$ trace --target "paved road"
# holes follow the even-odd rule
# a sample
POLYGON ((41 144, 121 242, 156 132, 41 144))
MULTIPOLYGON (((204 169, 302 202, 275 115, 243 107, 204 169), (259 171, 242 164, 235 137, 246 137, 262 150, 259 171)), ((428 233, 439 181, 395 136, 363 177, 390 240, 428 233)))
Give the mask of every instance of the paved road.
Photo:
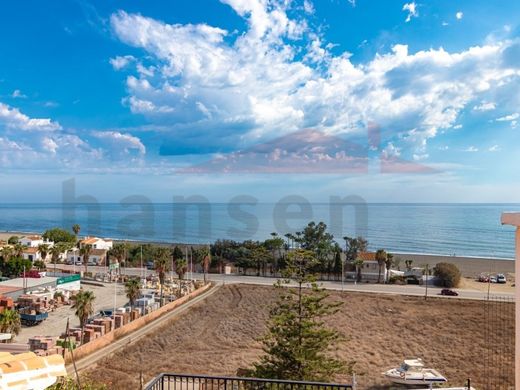
MULTIPOLYGON (((115 341, 103 348, 95 352, 76 362, 76 368, 79 372, 93 365, 101 359, 106 357, 123 347, 130 345, 158 328, 171 319, 181 314, 190 308, 214 293, 220 288, 220 284, 211 288, 207 291, 166 314, 162 316, 130 334, 115 341)), ((70 363, 66 368, 68 373, 70 376, 74 375, 74 366, 70 363)))
MULTIPOLYGON (((347 282, 342 285, 341 282, 329 282, 325 281, 321 283, 325 289, 373 293, 419 296, 425 296, 425 286, 405 285, 407 286, 362 283, 358 284, 347 282)), ((230 283, 237 283, 261 285, 273 285, 277 279, 268 277, 245 276, 235 275, 209 274, 207 276, 208 280, 223 284, 230 283)), ((454 289, 459 293, 459 297, 442 297, 448 299, 464 299, 483 300, 487 299, 487 293, 482 291, 463 289, 454 289)), ((153 271, 136 268, 125 268, 121 271, 128 275, 141 275, 153 273, 153 271)), ((440 292, 440 288, 428 286, 428 295, 441 297, 440 292)), ((492 297, 502 297, 514 299, 514 293, 507 293, 493 293, 489 295, 492 297)), ((106 272, 104 267, 89 267, 89 271, 96 273, 106 272)), ((186 278, 203 279, 203 275, 194 273, 192 277, 189 272, 186 278)), ((72 270, 73 266, 61 265, 61 268, 72 270)))

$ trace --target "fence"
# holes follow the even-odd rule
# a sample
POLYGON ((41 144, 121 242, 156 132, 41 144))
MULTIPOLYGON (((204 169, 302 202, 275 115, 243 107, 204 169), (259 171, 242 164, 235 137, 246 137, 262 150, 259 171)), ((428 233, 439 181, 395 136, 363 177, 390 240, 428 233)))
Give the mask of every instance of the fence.
POLYGON ((351 385, 347 384, 323 383, 295 381, 264 379, 214 376, 174 374, 170 373, 163 373, 147 384, 145 390, 350 390, 355 388, 351 385))

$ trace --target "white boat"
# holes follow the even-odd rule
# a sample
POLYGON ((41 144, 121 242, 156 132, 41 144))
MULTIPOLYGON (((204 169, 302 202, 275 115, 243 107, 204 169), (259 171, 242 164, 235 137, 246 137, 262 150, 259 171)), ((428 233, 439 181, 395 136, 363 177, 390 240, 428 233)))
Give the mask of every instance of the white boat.
POLYGON ((383 375, 391 381, 397 384, 412 385, 424 385, 428 386, 431 384, 439 384, 447 382, 447 379, 436 370, 429 368, 425 368, 422 360, 418 358, 414 359, 410 359, 404 360, 403 364, 398 368, 394 368, 383 373, 383 375))

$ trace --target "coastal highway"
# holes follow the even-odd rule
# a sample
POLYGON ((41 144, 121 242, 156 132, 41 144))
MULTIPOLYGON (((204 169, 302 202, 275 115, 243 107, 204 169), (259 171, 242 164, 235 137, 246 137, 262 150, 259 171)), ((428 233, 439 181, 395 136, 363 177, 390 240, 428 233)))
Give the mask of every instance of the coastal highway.
MULTIPOLYGON (((357 292, 419 296, 425 296, 426 290, 424 286, 408 285, 403 286, 397 285, 365 283, 354 284, 353 282, 345 282, 342 286, 342 282, 321 281, 322 287, 332 290, 339 290, 357 292)), ((208 274, 207 279, 218 284, 234 284, 238 283, 271 286, 279 279, 268 277, 244 276, 239 275, 208 274)), ((441 288, 428 286, 428 296, 442 297, 448 299, 464 299, 483 300, 487 299, 487 292, 467 289, 453 289, 459 293, 459 297, 446 297, 440 295, 441 288)), ((510 299, 514 301, 514 292, 493 292, 493 285, 491 285, 491 291, 490 296, 510 299)), ((125 274, 134 276, 143 275, 144 270, 140 268, 124 268, 120 271, 125 274)), ((102 273, 106 272, 106 267, 101 267, 89 266, 89 271, 95 273, 102 273)), ((60 265, 59 268, 66 270, 79 270, 84 268, 78 266, 60 265)), ((203 275, 196 273, 193 274, 187 273, 185 278, 203 279, 203 275)), ((155 271, 146 270, 147 276, 155 271)))

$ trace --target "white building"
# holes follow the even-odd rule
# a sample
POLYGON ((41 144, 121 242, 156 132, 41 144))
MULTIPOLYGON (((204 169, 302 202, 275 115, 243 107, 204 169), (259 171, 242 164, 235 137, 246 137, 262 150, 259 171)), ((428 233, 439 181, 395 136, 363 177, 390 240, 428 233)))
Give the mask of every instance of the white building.
POLYGON ((38 235, 31 235, 29 236, 24 236, 19 239, 19 243, 25 246, 32 248, 36 248, 40 245, 45 244, 52 246, 53 243, 50 241, 45 241, 42 236, 38 235))
POLYGON ((43 260, 41 254, 38 249, 38 247, 28 247, 23 250, 22 255, 23 258, 31 261, 32 262, 43 260))
MULTIPOLYGON (((105 264, 108 250, 104 249, 92 249, 89 256, 88 263, 90 264, 101 265, 105 264)), ((80 253, 80 249, 74 249, 67 252, 67 264, 83 264, 83 257, 80 253)))
MULTIPOLYGON (((360 252, 358 255, 357 260, 362 261, 362 263, 359 270, 361 275, 361 280, 364 282, 375 282, 379 280, 379 265, 376 259, 376 252, 360 252)), ((356 279, 357 273, 355 266, 351 263, 347 263, 345 274, 347 278, 352 279, 356 279)), ((386 265, 381 266, 381 281, 384 282, 387 278, 387 272, 386 265)))
POLYGON ((113 241, 111 240, 107 240, 95 237, 86 237, 86 238, 80 241, 80 248, 84 246, 85 245, 90 245, 94 249, 102 249, 107 250, 112 249, 113 245, 113 241))

